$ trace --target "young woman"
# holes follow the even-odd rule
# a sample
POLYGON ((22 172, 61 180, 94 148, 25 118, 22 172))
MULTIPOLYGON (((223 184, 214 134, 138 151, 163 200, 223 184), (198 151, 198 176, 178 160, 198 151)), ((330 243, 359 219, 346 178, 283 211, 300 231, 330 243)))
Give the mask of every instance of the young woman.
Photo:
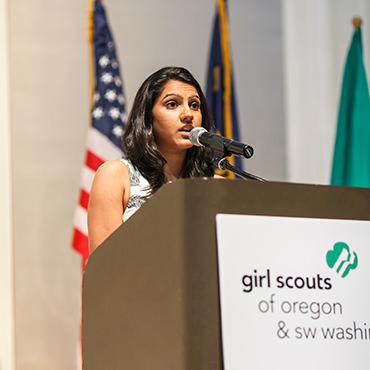
POLYGON ((206 100, 199 84, 187 69, 176 67, 167 67, 159 70, 147 78, 137 92, 123 138, 126 155, 125 159, 106 162, 98 170, 95 176, 91 190, 88 211, 88 225, 90 252, 94 251, 103 241, 138 209, 146 199, 167 182, 190 177, 214 177, 214 170, 210 151, 204 147, 194 147, 189 138, 190 131, 195 127, 204 126, 208 131, 212 131, 212 124, 206 100))

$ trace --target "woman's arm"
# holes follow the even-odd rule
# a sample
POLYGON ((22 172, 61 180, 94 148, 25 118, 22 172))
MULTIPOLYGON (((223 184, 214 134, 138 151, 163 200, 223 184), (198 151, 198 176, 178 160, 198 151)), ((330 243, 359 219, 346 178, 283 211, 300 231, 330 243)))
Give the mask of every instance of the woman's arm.
POLYGON ((89 247, 91 253, 114 231, 122 224, 123 214, 127 204, 130 194, 130 185, 128 169, 124 163, 118 160, 107 162, 100 166, 95 175, 90 194, 88 209, 88 225, 89 247))

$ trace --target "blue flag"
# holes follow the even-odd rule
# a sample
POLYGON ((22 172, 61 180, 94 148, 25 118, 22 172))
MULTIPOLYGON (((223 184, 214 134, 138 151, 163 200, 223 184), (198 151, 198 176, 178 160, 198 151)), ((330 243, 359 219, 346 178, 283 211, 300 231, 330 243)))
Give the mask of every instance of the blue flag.
MULTIPOLYGON (((218 0, 217 12, 214 21, 213 32, 208 71, 206 94, 217 132, 222 135, 234 140, 240 141, 239 134, 239 128, 232 68, 228 37, 228 24, 227 17, 226 0, 218 0)), ((230 163, 241 169, 241 159, 238 157, 233 157, 229 159, 230 163)), ((228 172, 223 175, 231 178, 235 177, 233 173, 228 172)))

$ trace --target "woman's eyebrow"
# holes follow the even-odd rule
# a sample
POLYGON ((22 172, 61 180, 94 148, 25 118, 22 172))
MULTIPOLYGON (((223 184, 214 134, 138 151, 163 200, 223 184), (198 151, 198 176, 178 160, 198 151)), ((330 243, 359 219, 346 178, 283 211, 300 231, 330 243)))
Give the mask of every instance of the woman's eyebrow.
MULTIPOLYGON (((180 95, 175 93, 168 93, 170 94, 166 94, 163 98, 162 101, 169 97, 177 97, 183 99, 183 96, 180 95)), ((190 98, 196 98, 200 100, 200 97, 196 94, 193 95, 188 98, 192 99, 190 98)))
POLYGON ((173 97, 184 98, 180 95, 175 93, 170 93, 166 95, 165 95, 162 100, 164 100, 169 97, 173 97))

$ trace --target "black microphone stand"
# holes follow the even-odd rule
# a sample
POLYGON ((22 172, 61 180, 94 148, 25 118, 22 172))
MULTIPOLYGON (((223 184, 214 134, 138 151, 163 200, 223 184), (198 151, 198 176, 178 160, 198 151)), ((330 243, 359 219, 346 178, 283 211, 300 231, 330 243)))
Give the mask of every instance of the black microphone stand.
POLYGON ((228 170, 245 179, 250 180, 254 180, 264 182, 267 181, 259 177, 241 170, 234 166, 230 164, 230 163, 226 157, 227 153, 226 155, 225 152, 223 156, 218 153, 214 152, 214 161, 217 165, 219 169, 224 170, 228 170))

